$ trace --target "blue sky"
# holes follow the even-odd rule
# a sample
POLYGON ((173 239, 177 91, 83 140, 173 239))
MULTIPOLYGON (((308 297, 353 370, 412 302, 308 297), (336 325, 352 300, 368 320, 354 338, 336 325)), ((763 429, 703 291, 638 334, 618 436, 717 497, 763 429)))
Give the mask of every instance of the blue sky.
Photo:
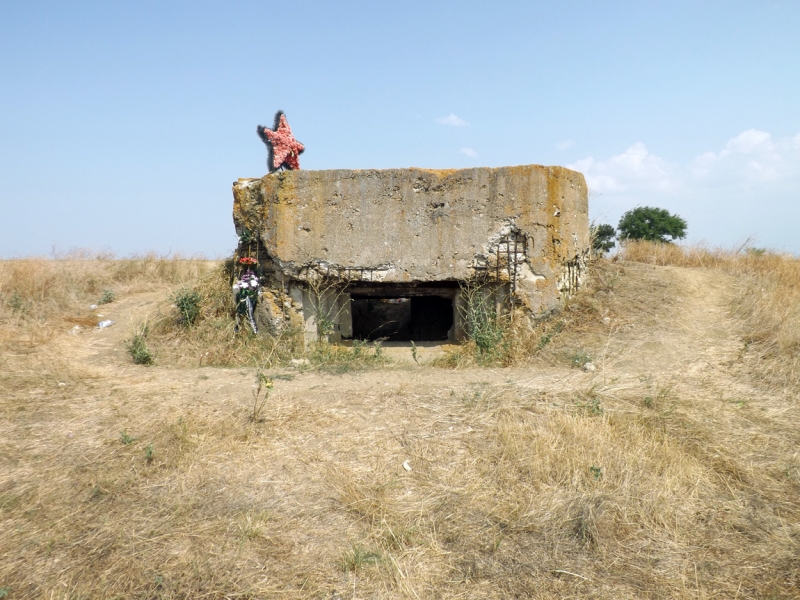
POLYGON ((122 256, 150 251, 219 257, 230 254, 236 243, 231 216, 233 180, 266 174, 266 149, 255 133, 256 124, 272 125, 274 112, 283 108, 296 137, 307 147, 300 161, 303 169, 498 166, 524 164, 565 165, 585 173, 589 184, 591 217, 615 225, 623 212, 638 205, 660 206, 688 220, 688 241, 731 247, 753 236, 755 245, 800 253, 800 7, 796 0, 631 2, 599 1, 393 2, 236 2, 36 2, 0 2, 0 257, 61 254, 75 248, 110 250, 122 256))

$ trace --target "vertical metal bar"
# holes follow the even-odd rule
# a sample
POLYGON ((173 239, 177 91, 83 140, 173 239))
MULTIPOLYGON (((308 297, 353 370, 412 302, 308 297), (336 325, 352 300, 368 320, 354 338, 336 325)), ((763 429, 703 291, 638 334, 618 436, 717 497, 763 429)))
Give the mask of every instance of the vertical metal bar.
POLYGON ((518 237, 516 234, 514 237, 514 269, 512 283, 511 287, 512 297, 514 293, 515 295, 516 285, 517 272, 518 260, 518 254, 517 256, 518 248, 518 237))
POLYGON ((511 267, 510 244, 510 238, 506 238, 506 250, 507 266, 506 264, 509 279, 509 283, 512 278, 511 267))

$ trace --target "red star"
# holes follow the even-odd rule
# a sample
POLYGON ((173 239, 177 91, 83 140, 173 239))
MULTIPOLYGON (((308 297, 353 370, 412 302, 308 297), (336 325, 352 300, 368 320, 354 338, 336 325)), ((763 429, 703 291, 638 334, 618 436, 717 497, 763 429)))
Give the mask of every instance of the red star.
POLYGON ((285 165, 288 169, 299 169, 299 154, 304 151, 304 146, 294 138, 283 111, 277 111, 274 131, 259 125, 257 131, 262 140, 270 149, 270 160, 268 166, 271 172, 285 165))

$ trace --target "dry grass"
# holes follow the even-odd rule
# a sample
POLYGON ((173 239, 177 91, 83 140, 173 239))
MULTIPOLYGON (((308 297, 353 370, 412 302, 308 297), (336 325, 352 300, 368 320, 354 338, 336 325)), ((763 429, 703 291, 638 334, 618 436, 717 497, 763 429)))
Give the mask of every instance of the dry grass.
POLYGON ((734 309, 745 324, 745 342, 753 347, 748 349, 765 360, 759 360, 758 368, 763 376, 785 381, 792 385, 800 385, 800 260, 796 256, 743 247, 731 250, 711 250, 700 247, 683 247, 672 244, 661 244, 639 241, 628 241, 619 256, 622 260, 657 265, 668 265, 715 270, 735 276, 739 280, 734 309))
MULTIPOLYGON (((39 265, 44 274, 61 269, 71 288, 57 278, 44 293, 32 283, 10 285, 9 264, 0 263, 3 299, 14 292, 47 312, 45 321, 4 304, 0 328, 6 344, 0 362, 0 587, 11 598, 565 598, 794 598, 800 595, 800 429, 793 418, 797 398, 785 379, 773 383, 758 375, 766 369, 787 369, 786 348, 774 336, 750 343, 774 348, 751 365, 739 334, 752 331, 746 293, 758 272, 642 266, 656 258, 641 255, 595 266, 592 287, 530 338, 539 350, 533 366, 502 368, 389 367, 342 373, 271 371, 275 385, 257 419, 252 418, 255 369, 198 367, 194 359, 204 346, 217 352, 212 304, 206 305, 205 324, 180 334, 166 300, 152 325, 160 362, 150 367, 133 366, 119 338, 117 351, 100 335, 69 336, 62 317, 79 317, 94 297, 85 278, 115 271, 111 263, 39 265), (570 365, 581 351, 591 356, 599 371, 587 374, 570 365), (21 334, 42 325, 56 330, 31 345, 21 334)), ((185 284, 202 290, 219 272, 176 277, 165 265, 163 277, 102 281, 97 288, 113 287, 121 304, 158 290, 164 298, 185 284)), ((328 346, 317 352, 354 352, 328 346)))
POLYGON ((39 259, 0 260, 0 348, 9 343, 24 342, 33 346, 48 340, 58 320, 85 326, 95 326, 97 321, 88 310, 88 305, 100 303, 105 290, 112 290, 118 295, 171 287, 186 282, 192 282, 213 267, 216 261, 188 260, 177 258, 163 258, 153 254, 138 258, 118 259, 104 255, 95 256, 79 252, 57 260, 39 259))
POLYGON ((305 346, 302 331, 287 329, 276 337, 252 335, 242 322, 240 331, 236 333, 236 323, 232 316, 235 308, 231 291, 231 264, 225 263, 214 268, 187 287, 200 296, 200 316, 193 326, 182 325, 174 305, 169 299, 163 302, 158 313, 148 326, 148 342, 158 356, 161 364, 183 367, 212 366, 243 366, 266 369, 289 364, 292 359, 307 361, 307 368, 320 369, 338 373, 387 364, 388 359, 382 352, 379 344, 354 344, 348 347, 322 343, 305 346))

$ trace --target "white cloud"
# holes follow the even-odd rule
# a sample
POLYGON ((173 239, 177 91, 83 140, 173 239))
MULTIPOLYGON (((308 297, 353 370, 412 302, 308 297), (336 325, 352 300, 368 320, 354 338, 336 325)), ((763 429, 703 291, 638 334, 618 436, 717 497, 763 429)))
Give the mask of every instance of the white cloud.
POLYGON ((565 150, 575 146, 575 144, 573 140, 565 140, 556 144, 556 147, 560 150, 565 150))
POLYGON ((436 121, 441 124, 445 125, 458 127, 463 126, 468 126, 468 123, 457 116, 452 113, 445 117, 437 118, 436 121))
POLYGON ((800 174, 800 169, 797 164, 799 146, 794 139, 780 142, 775 142, 769 133, 753 129, 749 129, 730 139, 720 152, 706 152, 696 157, 689 165, 689 170, 694 177, 701 181, 715 182, 736 182, 742 185, 748 184, 780 181, 800 174))
POLYGON ((800 223, 800 134, 777 140, 767 132, 750 128, 733 137, 721 148, 702 153, 683 164, 668 161, 648 151, 643 143, 636 143, 623 152, 605 159, 585 158, 567 166, 584 174, 591 192, 590 207, 592 215, 612 223, 625 211, 639 205, 659 206, 681 215, 688 220, 690 241, 707 240, 711 245, 733 246, 754 235, 760 245, 776 248, 784 248, 800 254, 800 237, 796 232, 796 223, 800 223))
POLYGON ((461 153, 473 158, 477 157, 478 153, 473 149, 468 147, 464 147, 460 149, 461 153))
POLYGON ((678 168, 648 151, 643 143, 637 142, 621 154, 611 157, 604 161, 596 161, 592 156, 578 161, 568 167, 584 173, 589 188, 598 193, 636 191, 663 191, 677 187, 680 183, 680 174, 678 168))
POLYGON ((747 153, 751 153, 755 151, 771 151, 774 147, 769 133, 753 129, 750 129, 743 132, 730 140, 721 154, 733 152, 747 153))

